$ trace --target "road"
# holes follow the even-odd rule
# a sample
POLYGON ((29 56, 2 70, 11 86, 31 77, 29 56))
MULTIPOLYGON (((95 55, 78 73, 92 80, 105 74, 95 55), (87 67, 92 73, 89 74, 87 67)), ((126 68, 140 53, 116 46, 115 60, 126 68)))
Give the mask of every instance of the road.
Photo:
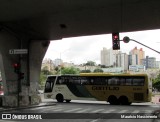
MULTIPOLYGON (((46 116, 53 119, 38 120, 38 122, 42 121, 47 122, 53 121, 54 118, 54 122, 107 122, 117 122, 117 120, 120 122, 135 122, 135 119, 125 119, 123 118, 124 116, 135 115, 136 117, 137 118, 137 115, 142 116, 147 115, 145 114, 152 116, 153 111, 160 109, 160 105, 155 104, 151 103, 135 103, 129 106, 115 105, 109 105, 109 104, 105 102, 89 101, 80 101, 76 100, 69 103, 57 103, 54 101, 56 104, 55 104, 51 106, 47 106, 35 107, 20 109, 16 109, 4 112, 7 113, 14 113, 23 114, 27 113, 36 114, 42 114, 42 118, 43 118, 43 114, 46 113, 48 113, 44 115, 46 116)), ((158 119, 140 119, 136 119, 136 122, 158 122, 158 119)), ((12 120, 3 120, 3 122, 9 122, 12 120)), ((32 120, 25 120, 30 122, 32 120)), ((33 120, 32 119, 33 122, 37 120, 33 120)), ((134 118, 134 116, 131 117, 134 118)), ((14 122, 14 120, 11 121, 14 122)), ((21 121, 23 120, 18 120, 21 121)))

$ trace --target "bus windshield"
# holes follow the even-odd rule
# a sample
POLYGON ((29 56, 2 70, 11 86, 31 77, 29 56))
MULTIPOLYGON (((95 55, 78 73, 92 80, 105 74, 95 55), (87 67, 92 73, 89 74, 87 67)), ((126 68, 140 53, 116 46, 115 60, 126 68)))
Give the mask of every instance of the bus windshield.
POLYGON ((49 92, 53 92, 52 91, 56 78, 56 76, 49 76, 47 79, 45 86, 45 90, 44 91, 45 93, 49 92))

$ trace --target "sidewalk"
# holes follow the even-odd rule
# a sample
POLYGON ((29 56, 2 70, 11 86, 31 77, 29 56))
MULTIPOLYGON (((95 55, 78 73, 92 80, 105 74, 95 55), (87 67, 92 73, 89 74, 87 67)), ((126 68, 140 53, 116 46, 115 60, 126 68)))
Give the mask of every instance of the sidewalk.
POLYGON ((53 101, 49 101, 45 100, 40 103, 41 104, 35 105, 24 106, 16 107, 0 107, 0 112, 8 111, 22 109, 33 108, 37 107, 50 106, 56 105, 57 104, 53 101))

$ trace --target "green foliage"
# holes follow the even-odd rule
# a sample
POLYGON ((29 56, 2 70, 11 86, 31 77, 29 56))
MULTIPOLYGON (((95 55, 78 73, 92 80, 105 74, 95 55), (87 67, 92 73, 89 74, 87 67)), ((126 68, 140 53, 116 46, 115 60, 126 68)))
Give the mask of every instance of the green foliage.
POLYGON ((84 65, 89 66, 95 66, 96 63, 92 61, 86 61, 88 62, 84 65))
POLYGON ((44 75, 41 71, 40 76, 40 80, 39 84, 42 86, 46 85, 45 84, 45 81, 47 77, 47 75, 44 75))
POLYGON ((91 73, 91 70, 81 70, 81 73, 91 73))
POLYGON ((159 90, 160 90, 160 75, 159 73, 155 79, 154 79, 152 83, 153 83, 153 87, 159 90))
POLYGON ((41 71, 40 76, 40 80, 39 84, 42 86, 46 85, 45 84, 45 80, 46 82, 47 75, 53 75, 53 73, 47 69, 46 68, 45 66, 41 71))
POLYGON ((61 70, 61 74, 79 74, 80 70, 78 68, 70 67, 65 67, 67 68, 62 68, 61 70))
POLYGON ((103 72, 103 70, 99 68, 96 69, 92 72, 98 73, 99 72, 103 72))

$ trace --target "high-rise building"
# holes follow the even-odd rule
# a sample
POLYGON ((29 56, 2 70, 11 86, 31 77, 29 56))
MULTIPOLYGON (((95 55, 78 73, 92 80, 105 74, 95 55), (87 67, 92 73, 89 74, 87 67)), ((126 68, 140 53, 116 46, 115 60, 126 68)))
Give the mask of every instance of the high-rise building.
POLYGON ((125 53, 118 53, 120 54, 116 54, 116 61, 117 67, 122 67, 124 71, 125 70, 128 70, 128 55, 125 53))
POLYGON ((57 66, 61 66, 63 62, 62 59, 55 59, 54 61, 54 65, 57 66))
POLYGON ((105 48, 104 47, 102 51, 101 49, 101 65, 110 66, 114 66, 116 62, 115 59, 116 54, 120 53, 119 52, 118 50, 109 49, 105 48))
MULTIPOLYGON (((130 65, 136 65, 134 64, 138 65, 142 65, 142 59, 144 59, 145 55, 145 53, 142 48, 138 49, 137 48, 136 46, 135 48, 130 51, 129 54, 130 56, 131 54, 130 59, 131 57, 130 61, 132 61, 133 64, 130 65)), ((132 62, 130 62, 130 63, 131 63, 132 62)))
POLYGON ((138 65, 138 55, 136 54, 132 54, 134 55, 128 55, 128 60, 129 62, 128 61, 129 65, 138 65))
POLYGON ((147 57, 141 60, 143 65, 147 68, 145 69, 152 68, 156 68, 156 58, 154 57, 145 56, 147 57))

